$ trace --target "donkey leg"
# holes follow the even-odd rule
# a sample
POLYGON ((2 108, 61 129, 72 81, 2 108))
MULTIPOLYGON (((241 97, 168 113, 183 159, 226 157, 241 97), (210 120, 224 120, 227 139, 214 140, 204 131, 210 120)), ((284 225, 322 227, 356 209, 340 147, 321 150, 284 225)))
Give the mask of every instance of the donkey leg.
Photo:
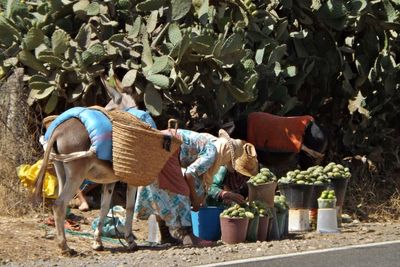
POLYGON ((73 197, 77 191, 84 179, 79 176, 74 177, 66 180, 65 186, 62 188, 62 192, 58 198, 54 203, 53 207, 53 211, 55 220, 55 224, 57 233, 58 245, 61 248, 62 254, 71 256, 77 253, 68 247, 65 235, 64 229, 64 225, 66 214, 66 209, 69 202, 73 197))
POLYGON ((137 189, 137 187, 128 185, 127 189, 126 204, 126 210, 125 231, 125 239, 127 242, 130 250, 135 251, 137 250, 137 245, 134 239, 135 239, 133 234, 132 233, 132 225, 133 217, 135 202, 135 197, 137 189))
POLYGON ((58 195, 61 195, 61 193, 65 183, 65 172, 63 163, 56 161, 55 160, 54 165, 57 177, 58 185, 58 195))
POLYGON ((109 210, 111 202, 113 191, 115 186, 115 182, 110 184, 104 184, 103 187, 103 192, 101 200, 101 207, 99 220, 97 228, 95 231, 94 236, 94 241, 92 247, 95 250, 99 251, 104 249, 101 238, 104 224, 104 220, 109 210))

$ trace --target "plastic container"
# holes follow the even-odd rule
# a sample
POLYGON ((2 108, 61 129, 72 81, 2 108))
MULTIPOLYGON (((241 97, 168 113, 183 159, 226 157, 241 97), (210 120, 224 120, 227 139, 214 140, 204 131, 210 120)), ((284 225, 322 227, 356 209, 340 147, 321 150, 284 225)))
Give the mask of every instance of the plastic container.
POLYGON ((276 212, 276 208, 273 208, 272 214, 273 212, 273 216, 269 221, 269 226, 267 239, 268 241, 275 240, 280 240, 281 238, 276 212))
POLYGON ((321 195, 322 192, 328 188, 328 184, 324 184, 322 185, 315 185, 311 186, 313 187, 311 198, 311 204, 310 208, 312 209, 314 208, 318 208, 318 199, 321 195))
POLYGON ((246 240, 250 242, 254 242, 257 241, 258 232, 259 224, 259 218, 261 218, 257 215, 253 217, 255 218, 249 220, 249 224, 246 237, 246 240))
POLYGON ((270 208, 274 206, 274 201, 275 191, 277 186, 277 182, 270 182, 265 184, 257 185, 256 186, 251 183, 248 183, 249 195, 249 202, 256 200, 262 201, 266 203, 266 206, 270 208))
POLYGON ((318 199, 318 207, 319 209, 332 208, 336 208, 336 198, 332 199, 318 199))
POLYGON ((336 206, 340 206, 342 207, 344 203, 348 182, 349 179, 341 178, 332 178, 331 176, 331 185, 328 187, 331 188, 335 191, 336 199, 337 199, 336 206))
POLYGON ((258 229, 257 236, 257 240, 260 241, 266 241, 267 239, 269 223, 269 217, 267 216, 260 216, 259 219, 258 229))
POLYGON ((284 230, 286 223, 286 219, 288 211, 284 211, 286 212, 282 212, 276 213, 278 227, 279 231, 279 236, 281 240, 284 235, 285 230, 284 230))
POLYGON ((234 244, 243 242, 247 239, 246 238, 249 222, 249 218, 236 218, 220 217, 221 231, 221 240, 225 243, 230 244, 234 244))
POLYGON ((309 231, 310 229, 309 210, 307 209, 289 209, 289 223, 288 228, 289 226, 289 232, 302 232, 309 231))
POLYGON ((201 207, 198 212, 191 211, 191 215, 193 234, 198 237, 202 239, 212 241, 216 241, 221 238, 220 217, 220 213, 222 213, 223 209, 222 207, 208 206, 210 207, 201 207))
POLYGON ((279 189, 282 196, 283 194, 286 198, 286 201, 290 209, 307 209, 311 208, 311 198, 313 189, 313 185, 295 184, 279 184, 279 189))
POLYGON ((161 238, 160 235, 157 221, 155 215, 150 215, 148 219, 148 242, 155 243, 159 243, 161 238))
POLYGON ((318 209, 317 230, 317 232, 322 233, 337 233, 339 232, 337 223, 337 219, 336 208, 330 208, 326 209, 318 209))

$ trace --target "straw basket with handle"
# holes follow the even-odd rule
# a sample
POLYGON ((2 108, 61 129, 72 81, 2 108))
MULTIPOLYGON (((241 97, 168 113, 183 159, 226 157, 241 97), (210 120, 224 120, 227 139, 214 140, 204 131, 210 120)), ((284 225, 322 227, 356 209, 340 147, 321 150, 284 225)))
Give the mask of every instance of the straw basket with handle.
MULTIPOLYGON (((144 186, 150 184, 155 180, 167 161, 180 146, 182 142, 174 136, 167 135, 156 129, 151 128, 149 124, 145 123, 128 113, 121 111, 116 110, 108 112, 112 120, 113 136, 112 140, 113 148, 113 168, 115 175, 123 181, 130 185, 139 186, 144 186)), ((169 127, 171 126, 173 121, 169 121, 169 127)))

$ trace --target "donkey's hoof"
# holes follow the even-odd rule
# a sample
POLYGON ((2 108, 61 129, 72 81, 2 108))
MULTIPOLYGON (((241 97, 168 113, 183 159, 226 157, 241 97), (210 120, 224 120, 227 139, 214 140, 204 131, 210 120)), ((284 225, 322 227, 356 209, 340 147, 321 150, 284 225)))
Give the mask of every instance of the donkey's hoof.
POLYGON ((93 242, 92 248, 93 250, 98 251, 102 251, 104 250, 104 246, 102 244, 94 243, 93 242))
POLYGON ((77 256, 77 252, 73 249, 67 248, 69 249, 66 249, 62 250, 62 254, 63 256, 72 257, 77 256))

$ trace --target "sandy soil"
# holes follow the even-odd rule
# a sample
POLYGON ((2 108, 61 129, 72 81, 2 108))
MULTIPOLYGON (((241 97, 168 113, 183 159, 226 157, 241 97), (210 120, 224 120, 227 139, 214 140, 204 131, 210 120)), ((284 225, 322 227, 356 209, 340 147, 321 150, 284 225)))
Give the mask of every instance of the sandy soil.
POLYGON ((81 228, 80 232, 67 233, 67 238, 70 247, 78 251, 78 255, 72 259, 61 256, 56 245, 54 227, 44 225, 43 220, 48 218, 48 215, 39 215, 21 218, 0 217, 0 263, 4 265, 19 266, 29 266, 33 264, 37 266, 65 266, 75 264, 80 266, 117 265, 131 265, 152 266, 162 264, 162 266, 188 266, 246 258, 289 253, 350 245, 396 240, 400 240, 400 222, 370 223, 361 223, 357 221, 343 224, 339 234, 319 234, 314 231, 302 233, 292 233, 283 240, 266 242, 244 243, 232 245, 226 245, 219 240, 215 246, 206 248, 175 246, 150 247, 147 241, 147 221, 135 221, 133 229, 140 247, 139 251, 129 252, 119 243, 118 239, 108 239, 104 241, 105 251, 97 252, 91 249, 92 240, 91 221, 98 216, 98 210, 82 213, 73 208, 72 213, 80 218, 79 224, 81 228))

